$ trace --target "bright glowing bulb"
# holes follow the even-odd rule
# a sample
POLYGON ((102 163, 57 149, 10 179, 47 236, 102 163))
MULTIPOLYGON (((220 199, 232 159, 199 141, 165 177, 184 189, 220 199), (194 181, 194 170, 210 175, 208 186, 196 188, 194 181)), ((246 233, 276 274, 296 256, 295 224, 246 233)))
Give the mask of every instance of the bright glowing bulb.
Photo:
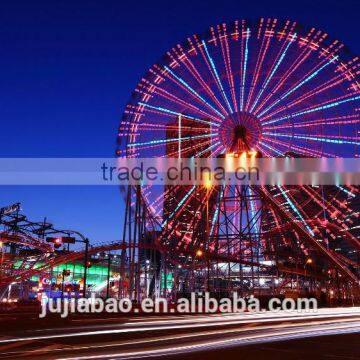
POLYGON ((212 187, 212 183, 210 179, 206 180, 204 185, 206 189, 210 189, 212 187))
POLYGON ((209 172, 207 172, 207 175, 204 180, 204 186, 206 189, 210 189, 212 186, 211 173, 209 172))
POLYGON ((203 255, 203 251, 199 249, 199 250, 196 251, 196 255, 197 257, 201 257, 203 255))

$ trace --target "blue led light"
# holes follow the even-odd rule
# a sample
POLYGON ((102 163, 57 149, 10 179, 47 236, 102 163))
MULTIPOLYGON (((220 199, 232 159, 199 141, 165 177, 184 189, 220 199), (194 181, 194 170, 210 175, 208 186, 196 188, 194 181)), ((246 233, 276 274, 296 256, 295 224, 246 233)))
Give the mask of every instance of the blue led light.
POLYGON ((209 59, 210 63, 215 75, 217 81, 222 93, 225 100, 231 113, 233 112, 232 108, 226 95, 223 87, 219 76, 217 71, 213 60, 210 55, 205 42, 203 39, 202 43, 205 49, 207 55, 209 59))

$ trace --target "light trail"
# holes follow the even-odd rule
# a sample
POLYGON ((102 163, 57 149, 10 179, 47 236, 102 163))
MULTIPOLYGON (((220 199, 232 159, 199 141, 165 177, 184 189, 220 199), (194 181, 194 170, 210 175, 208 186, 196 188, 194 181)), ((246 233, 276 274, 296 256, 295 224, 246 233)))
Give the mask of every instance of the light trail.
POLYGON ((207 316, 200 318, 195 315, 193 319, 179 320, 167 320, 155 322, 164 326, 154 325, 154 321, 150 321, 139 323, 125 323, 123 328, 102 330, 87 331, 83 331, 72 333, 41 335, 37 336, 17 337, 4 339, 0 339, 0 344, 5 344, 23 341, 37 341, 55 339, 61 339, 77 337, 81 337, 138 332, 144 333, 153 331, 170 330, 195 329, 233 325, 251 324, 257 321, 266 322, 304 320, 314 320, 334 318, 345 318, 356 317, 360 322, 360 308, 351 308, 350 312, 342 308, 340 309, 331 309, 328 311, 315 313, 287 312, 283 311, 278 313, 270 312, 262 312, 247 316, 243 314, 238 315, 230 314, 226 316, 211 317, 207 316), (139 327, 139 325, 145 325, 145 327, 139 327))
MULTIPOLYGON (((309 330, 296 330, 292 329, 287 331, 281 331, 277 332, 272 330, 269 334, 261 334, 246 336, 238 336, 224 340, 214 340, 207 342, 203 342, 199 344, 193 344, 182 346, 181 345, 162 348, 163 349, 153 349, 142 351, 129 352, 125 353, 123 352, 112 353, 108 355, 101 355, 81 357, 61 357, 62 360, 76 360, 99 359, 113 358, 118 359, 147 358, 180 354, 198 351, 204 351, 220 349, 225 347, 247 345, 258 343, 262 343, 278 341, 283 341, 308 337, 317 337, 327 335, 333 335, 355 333, 360 332, 360 322, 351 325, 333 326, 319 326, 316 328, 309 330)), ((224 332, 217 332, 216 335, 222 335, 224 332)), ((176 337, 175 339, 179 340, 179 337, 176 337)))
MULTIPOLYGON (((352 332, 357 332, 360 322, 355 322, 351 319, 339 319, 337 320, 314 321, 310 323, 285 323, 269 325, 262 325, 246 327, 217 330, 204 331, 196 333, 190 333, 152 337, 138 340, 122 341, 117 341, 109 343, 100 343, 89 345, 72 345, 65 348, 56 344, 50 346, 51 350, 49 351, 48 347, 26 351, 0 352, 0 355, 15 355, 19 354, 26 355, 45 354, 51 352, 59 352, 70 351, 72 352, 102 350, 109 348, 120 347, 146 345, 144 346, 154 345, 157 347, 163 343, 175 340, 177 344, 181 342, 197 341, 197 345, 201 345, 200 341, 203 341, 210 337, 215 337, 215 341, 207 342, 217 347, 217 339, 220 334, 222 338, 232 335, 232 339, 248 339, 253 337, 252 333, 258 336, 261 331, 261 336, 265 338, 279 336, 278 333, 282 331, 281 336, 286 328, 288 334, 297 332, 304 335, 314 331, 316 329, 322 331, 322 336, 324 331, 329 330, 339 331, 347 329, 352 332)), ((124 350, 120 353, 127 355, 124 350)))

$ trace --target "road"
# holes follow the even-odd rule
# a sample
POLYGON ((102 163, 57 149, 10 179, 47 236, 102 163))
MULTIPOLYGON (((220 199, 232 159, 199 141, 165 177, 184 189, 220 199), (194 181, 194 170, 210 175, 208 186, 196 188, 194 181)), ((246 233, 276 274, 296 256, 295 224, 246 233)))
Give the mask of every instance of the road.
POLYGON ((223 354, 227 354, 225 358, 239 358, 239 353, 245 359, 273 358, 265 354, 273 355, 278 359, 301 359, 297 350, 291 354, 292 350, 297 349, 301 352, 307 347, 308 353, 306 357, 310 360, 309 353, 314 355, 314 359, 323 358, 318 354, 322 344, 321 356, 324 348, 330 357, 324 358, 349 359, 360 359, 360 308, 351 308, 321 309, 314 313, 280 312, 276 313, 264 312, 255 314, 251 313, 216 315, 200 315, 172 316, 168 315, 125 318, 114 317, 110 318, 74 318, 54 327, 50 321, 38 322, 37 326, 21 326, 21 317, 10 320, 13 325, 20 324, 12 329, 0 328, 0 359, 125 359, 156 358, 190 359, 219 358, 223 354), (259 348, 263 354, 259 358, 259 348), (336 347, 336 354, 331 350, 336 347), (255 351, 252 358, 251 351, 255 351))

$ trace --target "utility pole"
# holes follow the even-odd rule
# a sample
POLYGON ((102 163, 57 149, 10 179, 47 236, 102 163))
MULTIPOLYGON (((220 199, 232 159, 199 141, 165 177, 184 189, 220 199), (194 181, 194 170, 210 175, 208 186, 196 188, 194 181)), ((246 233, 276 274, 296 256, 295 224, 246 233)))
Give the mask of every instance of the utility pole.
POLYGON ((110 275, 111 259, 111 255, 109 252, 108 256, 107 273, 107 285, 106 296, 107 300, 109 298, 110 286, 110 275))
POLYGON ((89 241, 86 237, 86 239, 84 239, 85 247, 84 265, 84 274, 83 291, 83 296, 85 299, 86 295, 87 279, 88 257, 88 253, 89 241))

